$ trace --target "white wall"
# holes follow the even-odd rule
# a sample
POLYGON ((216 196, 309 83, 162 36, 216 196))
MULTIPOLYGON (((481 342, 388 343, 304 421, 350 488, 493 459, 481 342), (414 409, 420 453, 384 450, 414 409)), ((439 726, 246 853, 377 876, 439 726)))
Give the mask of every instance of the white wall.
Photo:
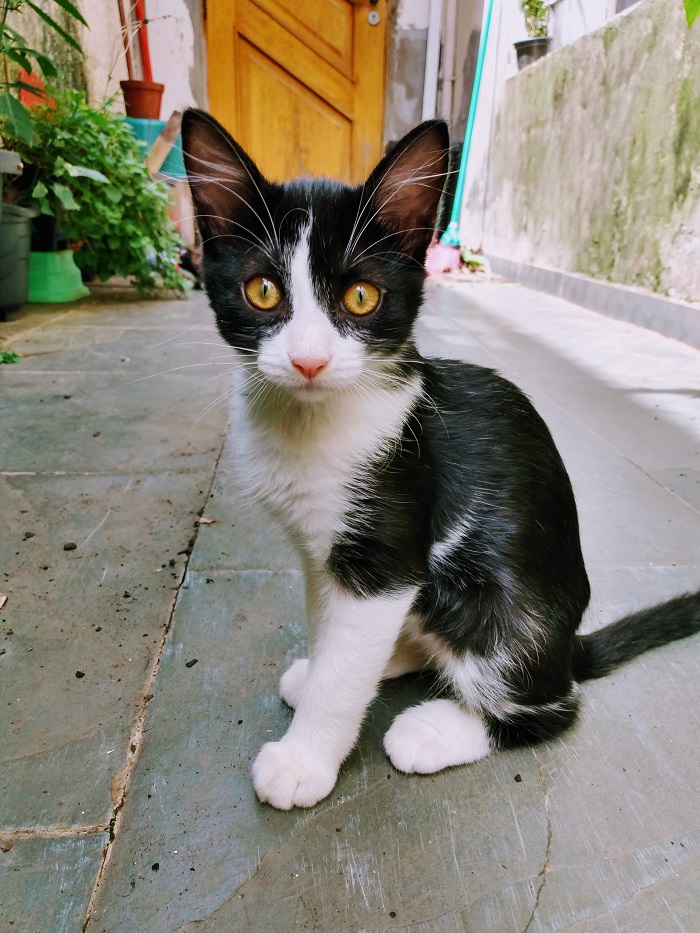
POLYGON ((605 25, 615 4, 609 0, 555 0, 551 7, 550 20, 550 30, 552 37, 552 48, 556 49, 572 42, 584 35, 605 25))
MULTIPOLYGON (((148 34, 154 81, 165 84, 161 116, 165 120, 173 110, 196 104, 191 84, 191 74, 195 65, 195 28, 185 0, 147 0, 148 34)), ((119 93, 119 81, 128 77, 117 5, 113 0, 80 0, 79 6, 90 28, 81 30, 80 40, 84 50, 90 100, 94 103, 101 103, 105 98, 119 93)), ((132 35, 132 46, 137 75, 141 77, 137 40, 132 35)))

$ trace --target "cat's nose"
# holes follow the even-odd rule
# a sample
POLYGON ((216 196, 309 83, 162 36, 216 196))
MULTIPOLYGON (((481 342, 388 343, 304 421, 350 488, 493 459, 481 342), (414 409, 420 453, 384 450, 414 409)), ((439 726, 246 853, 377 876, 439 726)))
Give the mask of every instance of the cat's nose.
POLYGON ((299 371, 304 377, 310 380, 314 379, 329 363, 329 358, 293 357, 291 362, 295 369, 299 371))

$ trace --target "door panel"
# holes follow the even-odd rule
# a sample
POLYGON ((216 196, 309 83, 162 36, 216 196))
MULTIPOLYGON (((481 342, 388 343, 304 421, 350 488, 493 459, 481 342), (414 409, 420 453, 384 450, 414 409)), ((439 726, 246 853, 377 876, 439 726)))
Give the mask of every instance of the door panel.
POLYGON ((270 179, 281 180, 301 174, 321 174, 347 181, 361 181, 380 157, 383 113, 387 0, 372 4, 366 0, 208 0, 209 93, 212 113, 229 129, 270 179), (367 15, 375 11, 380 17, 379 25, 370 25, 367 15))

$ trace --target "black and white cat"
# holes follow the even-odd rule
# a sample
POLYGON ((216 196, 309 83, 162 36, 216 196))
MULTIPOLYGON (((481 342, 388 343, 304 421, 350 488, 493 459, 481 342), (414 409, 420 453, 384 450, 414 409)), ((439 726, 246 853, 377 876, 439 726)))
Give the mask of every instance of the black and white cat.
POLYGON ((203 278, 222 335, 242 360, 233 424, 242 480, 285 526, 299 550, 305 573, 310 658, 295 661, 280 680, 280 696, 296 713, 283 739, 264 745, 252 768, 258 797, 281 809, 312 806, 330 793, 381 680, 431 666, 443 675, 445 694, 402 712, 385 735, 385 748, 394 766, 404 772, 430 773, 485 757, 491 750, 548 739, 571 725, 577 713, 577 682, 603 674, 642 651, 700 630, 700 593, 681 597, 586 636, 576 634, 590 594, 581 552, 576 507, 569 479, 546 426, 522 392, 491 370, 455 361, 422 358, 413 342, 413 325, 423 303, 424 264, 448 167, 448 136, 445 124, 430 120, 410 132, 380 163, 362 187, 351 187, 321 179, 270 184, 225 130, 205 113, 190 109, 183 118, 183 148, 203 244, 203 278))

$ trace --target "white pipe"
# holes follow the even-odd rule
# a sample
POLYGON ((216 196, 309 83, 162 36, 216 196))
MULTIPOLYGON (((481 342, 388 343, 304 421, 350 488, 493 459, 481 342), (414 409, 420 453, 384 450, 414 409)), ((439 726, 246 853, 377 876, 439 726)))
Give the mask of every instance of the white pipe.
POLYGON ((423 120, 434 118, 436 114, 437 98, 437 88, 439 68, 441 26, 442 22, 442 0, 430 0, 430 4, 423 97, 422 116, 423 120))
POLYGON ((455 78, 454 67, 457 26, 456 14, 457 10, 457 0, 447 0, 446 4, 443 55, 441 72, 442 76, 442 88, 440 114, 451 126, 452 122, 452 106, 455 78))

